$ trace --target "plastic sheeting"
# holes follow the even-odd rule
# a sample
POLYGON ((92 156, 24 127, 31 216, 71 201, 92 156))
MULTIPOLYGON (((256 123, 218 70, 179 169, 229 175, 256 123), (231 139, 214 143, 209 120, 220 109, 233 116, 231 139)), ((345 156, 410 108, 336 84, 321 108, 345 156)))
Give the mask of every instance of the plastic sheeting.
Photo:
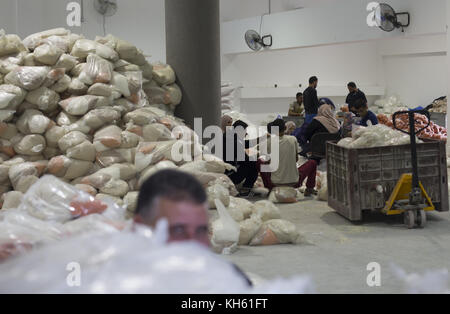
POLYGON ((163 245, 164 236, 147 229, 142 229, 135 233, 128 232, 116 235, 80 237, 75 238, 37 250, 20 258, 12 260, 0 266, 0 293, 63 293, 74 294, 83 293, 104 294, 131 293, 186 294, 243 294, 290 293, 294 294, 311 293, 315 291, 312 281, 307 277, 297 277, 290 280, 277 280, 265 283, 255 288, 250 288, 243 277, 236 271, 233 265, 223 260, 199 245, 191 243, 183 243, 163 245), (77 270, 82 279, 77 286, 77 270))
MULTIPOLYGON (((390 146, 405 145, 410 144, 410 137, 402 132, 394 130, 384 125, 380 124, 378 125, 372 126, 365 128, 366 127, 361 127, 355 131, 353 129, 352 135, 352 139, 346 138, 340 141, 337 145, 348 148, 364 148, 379 147, 390 146)), ((417 140, 418 143, 422 141, 417 140)))

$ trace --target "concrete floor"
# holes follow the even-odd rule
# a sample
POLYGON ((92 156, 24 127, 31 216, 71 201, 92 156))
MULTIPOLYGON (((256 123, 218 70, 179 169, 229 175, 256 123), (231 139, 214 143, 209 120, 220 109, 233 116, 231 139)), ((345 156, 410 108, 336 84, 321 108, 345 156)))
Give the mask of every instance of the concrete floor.
POLYGON ((450 213, 428 213, 428 223, 425 229, 409 230, 405 228, 401 217, 387 217, 371 213, 362 224, 354 224, 339 215, 327 206, 326 202, 308 200, 292 205, 279 205, 283 218, 295 223, 298 229, 310 244, 298 245, 284 245, 265 247, 255 247, 243 246, 233 255, 225 257, 239 266, 246 272, 264 279, 273 279, 279 277, 289 278, 296 275, 308 275, 312 277, 317 293, 405 293, 403 282, 394 276, 391 267, 392 262, 407 272, 423 274, 427 270, 450 269, 450 213), (381 264, 381 287, 370 288, 365 280, 369 274, 366 268, 371 261, 381 264))

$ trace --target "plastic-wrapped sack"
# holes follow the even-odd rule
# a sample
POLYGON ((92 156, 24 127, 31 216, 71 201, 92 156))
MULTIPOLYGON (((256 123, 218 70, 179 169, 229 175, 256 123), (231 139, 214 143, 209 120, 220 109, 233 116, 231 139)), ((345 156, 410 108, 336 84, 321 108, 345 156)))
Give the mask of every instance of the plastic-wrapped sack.
POLYGON ((328 190, 326 178, 322 183, 322 185, 320 189, 319 188, 318 196, 318 200, 326 202, 328 201, 328 190))
POLYGON ((27 92, 23 89, 17 86, 6 84, 2 85, 0 85, 0 109, 8 109, 15 110, 24 100, 26 98, 27 92))
POLYGON ((108 167, 114 164, 123 163, 134 163, 136 153, 136 149, 132 148, 133 149, 117 149, 109 150, 101 152, 97 152, 96 160, 98 164, 102 167, 108 167))
POLYGON ((34 90, 38 88, 43 84, 46 79, 50 69, 49 67, 23 66, 16 69, 7 74, 4 79, 6 83, 17 86, 29 91, 34 90))
POLYGON ((5 35, 3 31, 0 34, 0 57, 1 57, 24 51, 27 51, 19 36, 15 35, 5 35))
POLYGON ((90 110, 94 108, 97 103, 99 99, 98 97, 89 95, 74 97, 61 101, 59 104, 68 114, 76 116, 82 116, 86 114, 90 110))
POLYGON ((9 122, 14 119, 15 110, 0 110, 0 122, 9 122))
POLYGON ((301 236, 296 229, 295 225, 291 222, 279 219, 270 220, 263 223, 259 230, 253 238, 250 243, 251 246, 271 245, 286 244, 292 243, 293 244, 299 244, 302 240, 301 236))
POLYGON ((143 109, 138 109, 125 115, 123 119, 125 123, 133 122, 131 123, 141 126, 145 126, 150 124, 155 123, 158 121, 158 116, 156 115, 151 111, 146 108, 141 108, 143 109))
POLYGON ((262 200, 264 201, 259 201, 253 204, 254 212, 253 210, 252 216, 258 217, 264 222, 270 220, 276 219, 280 219, 281 218, 281 214, 279 209, 270 201, 262 200))
POLYGON ((94 139, 94 144, 96 148, 97 152, 101 152, 121 147, 122 142, 122 129, 114 125, 103 128, 96 132, 94 139))
POLYGON ((253 216, 253 217, 240 222, 240 230, 239 245, 248 245, 250 242, 254 237, 259 230, 262 225, 262 221, 259 217, 255 216, 253 216))
POLYGON ((123 200, 125 204, 128 211, 132 213, 133 213, 136 211, 137 207, 139 192, 129 192, 124 198, 123 200))
POLYGON ((71 82, 67 90, 68 93, 75 96, 81 96, 86 94, 88 90, 88 86, 86 85, 78 79, 79 78, 73 77, 71 82))
POLYGON ((52 159, 52 158, 57 156, 62 155, 63 152, 59 150, 59 148, 50 147, 46 147, 42 153, 42 154, 46 160, 48 160, 52 159))
POLYGON ((19 131, 24 134, 43 134, 54 126, 54 122, 37 110, 26 110, 24 114, 20 117, 16 124, 19 131))
POLYGON ((121 59, 127 60, 128 61, 135 58, 138 55, 139 51, 134 45, 124 40, 120 39, 116 39, 116 46, 115 48, 119 55, 121 59))
POLYGON ((119 113, 113 109, 107 108, 103 108, 99 109, 95 109, 90 111, 85 115, 84 115, 80 121, 74 123, 76 126, 81 128, 85 127, 88 132, 96 131, 102 127, 108 124, 115 124, 119 121, 121 117, 119 113))
POLYGON ((215 200, 220 200, 223 205, 227 207, 229 206, 230 202, 230 197, 228 189, 227 189, 221 185, 217 184, 214 185, 210 186, 206 189, 206 191, 208 196, 209 208, 211 209, 215 209, 216 205, 215 200))
POLYGON ((58 61, 55 66, 57 68, 63 68, 67 71, 65 72, 70 72, 78 63, 77 58, 74 57, 68 54, 64 54, 62 55, 61 55, 58 61))
MULTIPOLYGON (((59 147, 61 151, 65 152, 70 148, 80 144, 88 140, 88 137, 84 134, 78 131, 74 131, 66 134, 61 137, 58 141, 58 147, 59 147)), ((56 129, 55 132, 60 130, 61 129, 56 129)))
POLYGON ((46 143, 48 147, 55 148, 59 148, 58 143, 61 138, 67 134, 66 130, 63 128, 59 126, 54 126, 48 130, 45 134, 46 143))
POLYGON ((64 75, 63 77, 51 86, 49 87, 52 91, 53 90, 58 93, 62 93, 66 91, 69 87, 72 81, 70 77, 68 75, 64 75))
POLYGON ((83 184, 75 184, 74 187, 90 195, 95 197, 98 193, 97 189, 89 185, 83 184))
POLYGON ((129 83, 127 77, 117 72, 113 72, 112 78, 111 80, 111 84, 114 90, 121 93, 124 97, 130 97, 131 93, 129 87, 129 83))
POLYGON ((199 160, 201 161, 195 161, 187 163, 181 166, 180 169, 187 171, 197 171, 208 172, 219 173, 224 174, 226 170, 235 170, 235 167, 232 166, 222 161, 210 160, 212 161, 199 160))
POLYGON ((175 73, 172 67, 169 65, 161 63, 156 63, 158 64, 153 64, 153 79, 160 85, 169 85, 175 83, 176 79, 175 73))
POLYGON ((165 159, 168 160, 172 160, 172 149, 174 145, 177 141, 165 141, 163 142, 155 142, 151 143, 145 142, 140 143, 137 148, 135 162, 136 170, 140 171, 165 159))
POLYGON ((76 41, 71 51, 71 55, 82 59, 87 58, 89 54, 95 54, 107 60, 114 62, 118 60, 119 58, 118 54, 114 50, 107 46, 88 39, 81 39, 76 41))
POLYGON ((30 35, 23 40, 23 44, 29 49, 33 50, 37 48, 38 46, 42 44, 43 40, 52 36, 66 36, 70 34, 70 31, 66 29, 62 28, 54 28, 56 29, 52 29, 37 33, 30 35))
MULTIPOLYGON (((243 218, 246 219, 250 218, 254 209, 253 208, 253 203, 245 199, 230 196, 230 203, 228 207, 229 212, 237 212, 241 213, 243 218)), ((237 215, 241 216, 240 214, 237 215)))
POLYGON ((65 54, 63 50, 54 45, 45 44, 38 47, 34 50, 34 56, 35 60, 43 64, 51 66, 54 66, 62 55, 65 54))
POLYGON ((70 180, 85 176, 89 172, 93 166, 91 162, 80 160, 72 159, 64 155, 58 156, 53 158, 49 161, 48 166, 47 173, 53 175, 57 177, 66 179, 70 180))
POLYGON ((18 208, 22 201, 23 197, 24 194, 18 191, 12 191, 2 195, 0 202, 1 203, 3 204, 1 208, 2 210, 18 208))
POLYGON ((19 182, 24 178, 28 176, 32 176, 39 177, 43 174, 47 166, 47 161, 42 161, 40 162, 28 162, 20 163, 13 165, 9 168, 8 175, 11 182, 16 189, 17 189, 19 182))
POLYGON ((52 176, 45 176, 33 185, 25 195, 19 209, 27 212, 32 216, 45 221, 53 221, 63 223, 74 219, 92 214, 103 214, 107 217, 112 217, 119 220, 123 219, 124 209, 114 204, 110 204, 104 201, 97 200, 92 196, 77 189, 71 185, 63 182, 52 176))
POLYGON ((87 141, 82 142, 82 143, 67 149, 66 154, 68 158, 79 160, 91 162, 94 162, 96 158, 96 152, 97 154, 95 147, 92 143, 88 141, 87 141))
POLYGON ((8 157, 12 157, 15 156, 16 153, 14 149, 14 146, 10 141, 6 140, 0 139, 0 153, 2 153, 8 156, 8 157))
POLYGON ((109 181, 104 185, 104 186, 100 188, 100 192, 108 195, 121 198, 125 196, 129 191, 129 186, 127 182, 122 180, 119 180, 113 179, 109 181))
POLYGON ((79 76, 79 80, 88 85, 92 85, 95 83, 108 83, 112 80, 113 70, 113 65, 108 61, 96 55, 90 54, 87 58, 87 62, 79 76))
POLYGON ((109 97, 112 95, 112 90, 113 92, 111 85, 109 85, 102 83, 95 83, 89 88, 87 93, 90 95, 98 96, 109 97))
POLYGON ((14 146, 14 151, 19 154, 24 155, 31 156, 40 155, 44 150, 46 146, 46 141, 44 137, 40 135, 32 134, 33 135, 20 136, 18 134, 16 143, 14 146))
POLYGON ((154 123, 149 125, 144 126, 142 130, 143 134, 143 137, 146 142, 151 142, 166 141, 174 139, 172 135, 172 133, 165 125, 158 123, 154 123))
POLYGON ((226 255, 231 254, 237 250, 238 242, 239 242, 240 228, 239 224, 235 222, 228 212, 223 204, 219 200, 215 200, 217 210, 220 218, 216 220, 212 223, 211 230, 212 235, 211 238, 211 244, 214 250, 219 253, 226 254, 226 255))
POLYGON ((28 93, 26 97, 27 101, 32 104, 38 106, 39 110, 44 112, 49 113, 56 110, 60 98, 59 94, 52 90, 46 87, 41 87, 28 93))
POLYGON ((269 196, 269 201, 270 201, 274 203, 295 203, 298 201, 297 196, 297 190, 291 187, 277 187, 272 190, 272 191, 269 196))
POLYGON ((180 88, 175 84, 167 86, 159 86, 156 82, 152 81, 143 85, 143 89, 147 95, 149 103, 152 105, 162 104, 167 105, 173 105, 175 106, 181 103, 182 97, 182 93, 180 88))

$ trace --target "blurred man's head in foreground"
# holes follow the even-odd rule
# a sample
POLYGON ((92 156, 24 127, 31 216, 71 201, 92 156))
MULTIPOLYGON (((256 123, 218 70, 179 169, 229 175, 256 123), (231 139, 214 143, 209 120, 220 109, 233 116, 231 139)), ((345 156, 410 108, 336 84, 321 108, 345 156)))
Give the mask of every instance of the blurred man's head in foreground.
POLYGON ((210 245, 208 234, 208 216, 207 195, 202 185, 192 176, 186 173, 175 170, 162 170, 150 177, 141 187, 135 217, 135 222, 141 224, 154 228, 160 219, 167 219, 169 226, 169 242, 188 241, 196 241, 206 246, 210 245))

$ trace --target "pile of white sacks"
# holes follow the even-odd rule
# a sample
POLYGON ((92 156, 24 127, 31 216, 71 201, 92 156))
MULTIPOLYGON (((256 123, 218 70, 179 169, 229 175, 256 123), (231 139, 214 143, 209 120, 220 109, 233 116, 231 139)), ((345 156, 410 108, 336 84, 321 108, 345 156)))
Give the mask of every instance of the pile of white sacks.
POLYGON ((206 186, 218 184, 227 189, 233 195, 237 194, 234 185, 223 173, 227 167, 222 161, 212 156, 204 156, 193 132, 171 114, 181 100, 182 94, 175 82, 175 72, 169 65, 149 63, 141 51, 133 45, 111 35, 90 40, 63 29, 54 29, 26 37, 23 41, 16 35, 0 35, 0 207, 11 208, 18 204, 24 193, 44 174, 50 174, 100 199, 110 197, 120 204, 126 203, 129 210, 134 210, 139 188, 145 179, 158 170, 165 168, 178 168, 193 173, 206 186), (183 159, 174 158, 173 147, 190 147, 189 156, 197 162, 190 163, 183 159))
POLYGON ((215 156, 205 154, 194 132, 173 116, 173 110, 181 101, 181 91, 175 83, 175 71, 168 65, 161 64, 151 65, 140 50, 133 45, 111 35, 90 40, 63 29, 54 29, 29 36, 23 41, 16 35, 0 35, 0 205, 4 234, 0 234, 0 247, 34 246, 88 229, 101 231, 122 229, 126 214, 120 208, 126 208, 131 216, 137 205, 138 191, 145 180, 159 170, 171 168, 187 172, 195 176, 207 190, 211 208, 216 208, 215 200, 219 200, 226 206, 239 225, 236 243, 261 245, 297 242, 298 235, 293 224, 283 221, 274 204, 268 201, 253 204, 233 197, 238 194, 233 182, 223 173, 233 168, 215 156), (48 238, 43 230, 58 230, 48 238), (33 227, 43 225, 38 231, 33 227))
POLYGON ((399 111, 406 111, 408 110, 408 106, 407 106, 400 101, 399 97, 395 96, 391 96, 391 97, 384 99, 377 100, 373 105, 371 105, 369 109, 375 113, 376 114, 392 114, 399 111))

